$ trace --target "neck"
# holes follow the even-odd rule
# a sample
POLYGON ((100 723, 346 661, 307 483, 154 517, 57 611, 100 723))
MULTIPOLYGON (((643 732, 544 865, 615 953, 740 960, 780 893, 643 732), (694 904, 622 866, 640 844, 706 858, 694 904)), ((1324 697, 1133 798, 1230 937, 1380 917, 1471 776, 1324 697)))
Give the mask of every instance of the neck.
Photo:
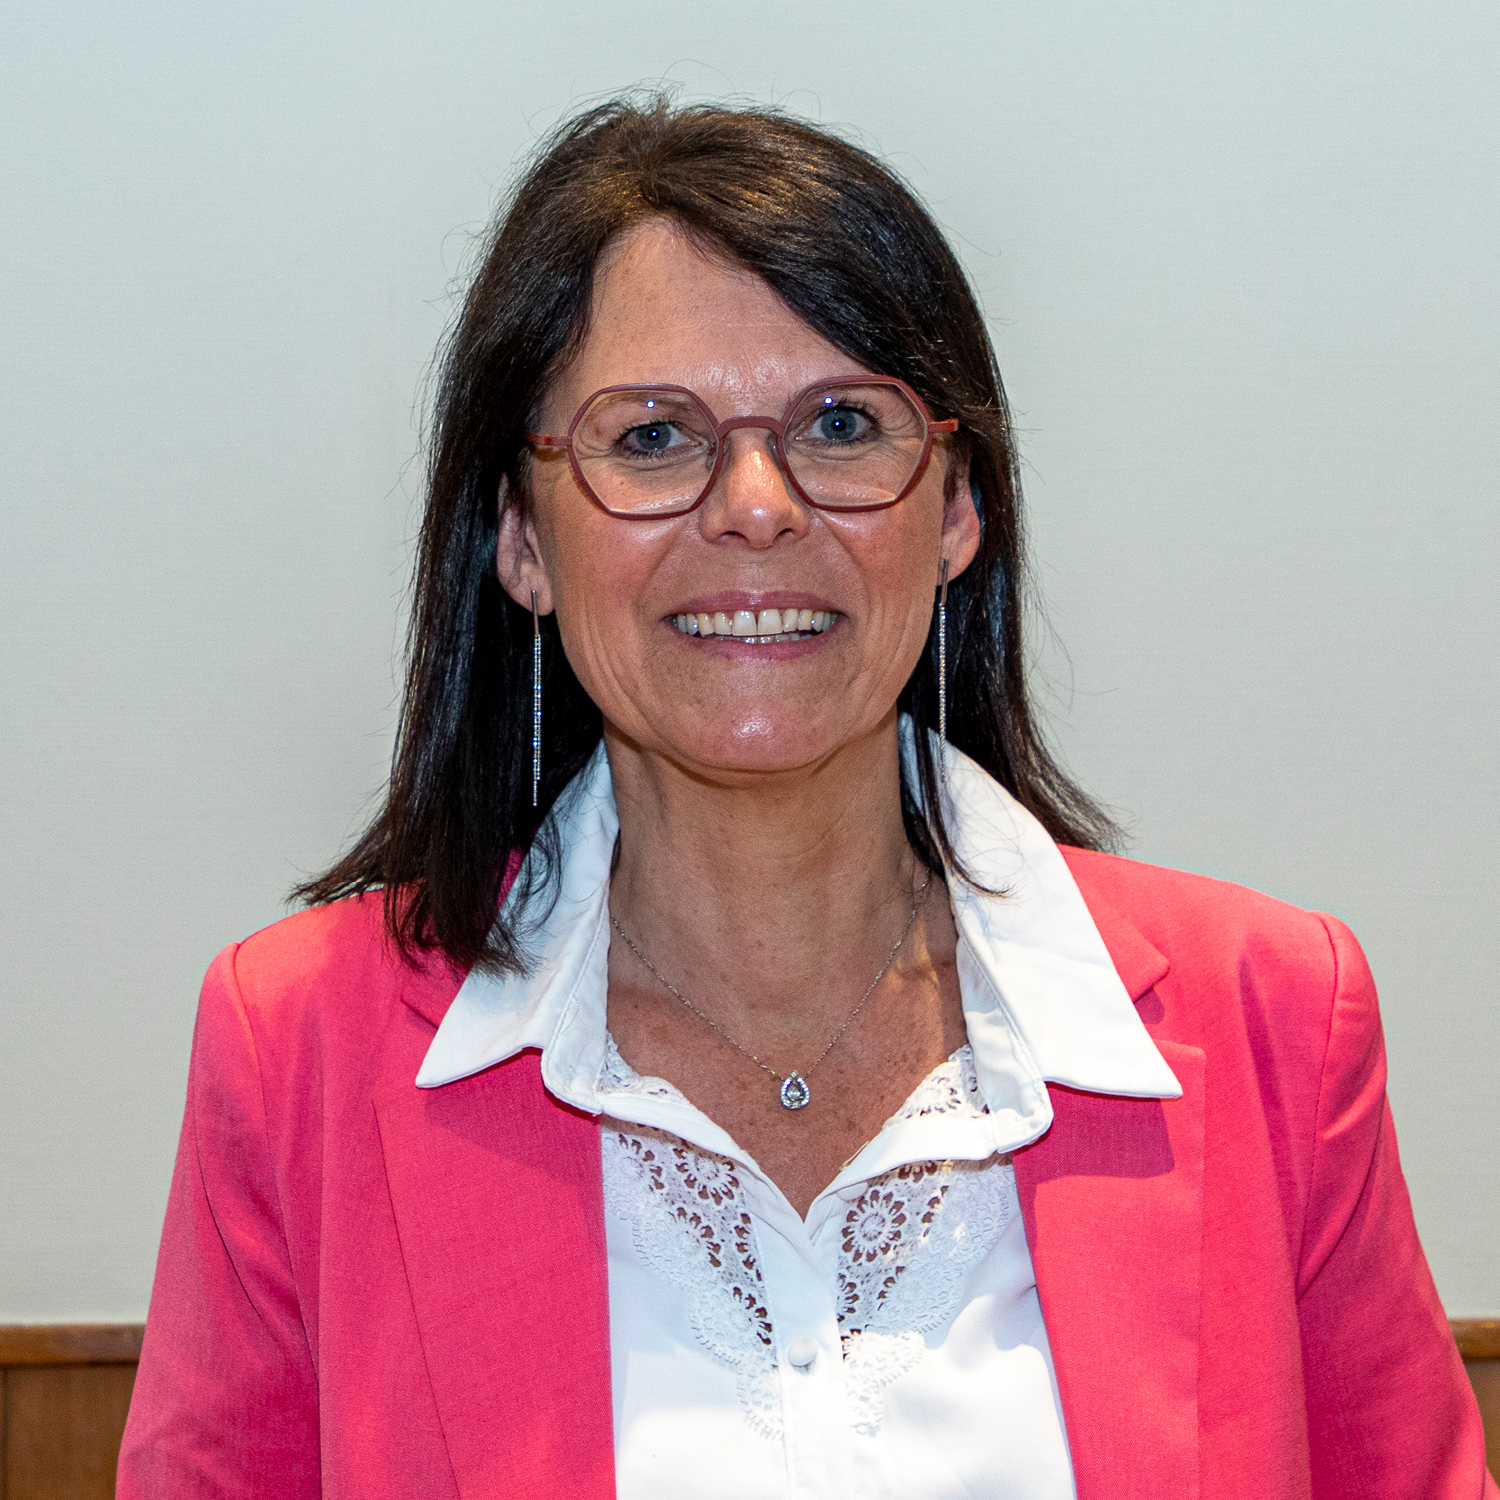
MULTIPOLYGON (((900 936, 925 875, 909 846, 901 817, 897 720, 894 712, 870 736, 840 748, 828 761, 795 771, 722 781, 686 768, 605 731, 620 825, 619 857, 612 884, 611 912, 659 971, 728 1026, 792 1036, 817 1033, 855 1002, 900 936)), ((641 968, 638 982, 655 983, 641 968)))

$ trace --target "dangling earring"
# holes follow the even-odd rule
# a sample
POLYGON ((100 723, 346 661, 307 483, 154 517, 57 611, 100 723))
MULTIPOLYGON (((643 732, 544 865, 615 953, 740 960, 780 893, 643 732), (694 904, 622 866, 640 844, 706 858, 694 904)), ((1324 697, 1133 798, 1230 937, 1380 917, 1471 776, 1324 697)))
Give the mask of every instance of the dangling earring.
POLYGON ((948 586, 949 561, 945 558, 942 562, 938 605, 939 707, 939 727, 942 779, 946 782, 947 766, 945 749, 947 737, 946 597, 948 586))
POLYGON ((532 666, 532 788, 531 806, 536 809, 538 802, 541 767, 542 683, 541 679, 542 651, 536 590, 531 590, 531 610, 533 623, 532 666))

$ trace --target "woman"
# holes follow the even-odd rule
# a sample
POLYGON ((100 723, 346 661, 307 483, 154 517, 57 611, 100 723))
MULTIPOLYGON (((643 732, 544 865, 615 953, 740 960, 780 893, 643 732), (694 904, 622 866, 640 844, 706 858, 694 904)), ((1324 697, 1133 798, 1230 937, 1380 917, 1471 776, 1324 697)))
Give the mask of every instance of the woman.
POLYGON ((1346 929, 1244 890, 1109 857, 1107 821, 1047 758, 1024 686, 1015 451, 989 343, 965 278, 928 216, 881 164, 778 114, 615 104, 576 119, 546 146, 502 220, 453 338, 438 414, 406 703, 388 804, 354 852, 306 891, 314 907, 221 954, 204 985, 183 1138, 121 1472, 121 1495, 580 1496, 1494 1496, 1473 1401, 1417 1243, 1391 1131, 1373 986, 1346 929))

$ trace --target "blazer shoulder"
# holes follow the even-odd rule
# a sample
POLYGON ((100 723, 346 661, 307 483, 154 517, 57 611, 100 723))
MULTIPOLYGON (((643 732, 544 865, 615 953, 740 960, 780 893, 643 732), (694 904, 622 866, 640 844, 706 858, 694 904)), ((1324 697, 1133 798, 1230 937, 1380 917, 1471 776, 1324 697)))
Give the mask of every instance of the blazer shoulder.
POLYGON ((1064 854, 1110 951, 1117 955, 1143 943, 1160 956, 1158 995, 1176 1021, 1193 1030, 1215 1017, 1266 1039, 1260 1050, 1278 1053, 1295 1042, 1304 1068, 1322 1062, 1337 1008, 1362 1034, 1378 1031, 1378 1005, 1374 984, 1357 940, 1340 921, 1234 883, 1104 854, 1065 848, 1064 854))
POLYGON ((1373 980, 1356 939, 1341 922, 1236 884, 1107 855, 1065 849, 1064 854, 1116 963, 1136 945, 1146 945, 1160 960, 1151 991, 1137 995, 1138 1012, 1154 1037, 1198 1047, 1214 1057, 1220 1095, 1256 1080, 1253 1091, 1240 1095, 1245 1108, 1254 1097, 1277 1145, 1289 1224, 1299 1222, 1309 1194, 1309 1173, 1322 1111, 1339 1111, 1339 1100, 1383 1089, 1384 1071, 1378 1001, 1373 980))
POLYGON ((267 926, 221 953, 210 973, 209 984, 218 973, 231 981, 247 1008, 264 1025, 275 1027, 306 1019, 310 1011, 355 1011, 363 1013, 401 999, 436 1026, 464 978, 440 953, 405 957, 386 930, 383 895, 377 891, 302 910, 267 926))
POLYGON ((1309 966, 1332 977, 1336 943, 1349 934, 1337 920, 1236 883, 1109 854, 1066 847, 1062 851, 1088 906, 1125 920, 1172 964, 1195 953, 1205 958, 1239 959, 1259 953, 1277 954, 1281 962, 1309 966))

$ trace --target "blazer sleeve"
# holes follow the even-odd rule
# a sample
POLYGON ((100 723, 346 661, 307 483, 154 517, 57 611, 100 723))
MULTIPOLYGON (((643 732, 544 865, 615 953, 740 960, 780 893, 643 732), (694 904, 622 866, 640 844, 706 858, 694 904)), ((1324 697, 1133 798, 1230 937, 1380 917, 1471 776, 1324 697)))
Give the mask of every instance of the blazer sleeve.
POLYGON ((1311 1181, 1297 1277, 1314 1496, 1327 1500, 1383 1495, 1442 1500, 1500 1500, 1500 1491, 1486 1472, 1483 1434, 1476 1402, 1418 1240, 1386 1095, 1386 1062, 1374 984, 1358 942, 1340 922, 1323 917, 1333 949, 1335 980, 1331 1025, 1320 1090, 1311 1181))
POLYGON ((119 1459, 117 1494, 121 1500, 175 1500, 179 1497, 312 1500, 320 1494, 317 1386, 271 1162, 256 1044, 234 971, 237 945, 219 954, 205 979, 195 1029, 185 1112, 137 1379, 119 1459))

